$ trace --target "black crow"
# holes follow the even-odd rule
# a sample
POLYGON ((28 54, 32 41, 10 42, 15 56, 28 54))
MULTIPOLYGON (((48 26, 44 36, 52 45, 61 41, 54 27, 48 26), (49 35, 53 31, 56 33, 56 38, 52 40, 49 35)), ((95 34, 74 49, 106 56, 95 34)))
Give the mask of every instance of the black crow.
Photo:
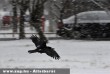
POLYGON ((41 53, 45 53, 49 56, 55 58, 53 59, 58 59, 59 61, 60 57, 54 49, 55 48, 50 47, 46 45, 47 41, 48 40, 44 40, 39 38, 35 35, 32 35, 30 39, 31 39, 34 44, 35 44, 36 48, 35 50, 30 50, 27 52, 31 53, 35 53, 36 52, 41 53))

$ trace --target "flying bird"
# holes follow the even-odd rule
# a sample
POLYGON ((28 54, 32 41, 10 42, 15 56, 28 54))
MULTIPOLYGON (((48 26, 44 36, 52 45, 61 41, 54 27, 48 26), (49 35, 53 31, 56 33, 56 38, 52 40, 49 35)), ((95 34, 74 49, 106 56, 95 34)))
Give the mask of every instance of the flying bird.
POLYGON ((37 52, 43 54, 41 53, 45 53, 49 56, 55 59, 59 60, 60 58, 60 57, 56 51, 54 50, 55 49, 46 45, 47 43, 47 41, 39 38, 35 35, 32 35, 30 38, 34 44, 35 44, 36 48, 35 50, 29 50, 28 53, 33 53, 37 52))

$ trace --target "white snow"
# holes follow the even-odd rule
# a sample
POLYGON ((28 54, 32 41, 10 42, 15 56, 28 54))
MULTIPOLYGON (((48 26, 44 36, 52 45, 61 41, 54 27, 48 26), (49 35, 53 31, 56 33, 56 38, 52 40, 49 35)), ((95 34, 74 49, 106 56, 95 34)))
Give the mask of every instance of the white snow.
MULTIPOLYGON (((80 23, 110 23, 110 18, 108 14, 107 15, 106 11, 85 11, 87 12, 82 12, 77 14, 77 22, 80 23)), ((75 16, 73 16, 75 15, 71 16, 68 18, 63 20, 64 23, 74 23, 74 20, 75 16)))
POLYGON ((34 44, 29 40, 25 39, 25 40, 5 41, 0 41, 0 68, 70 68, 70 74, 110 74, 110 41, 86 41, 80 40, 50 40, 49 44, 47 45, 54 47, 57 52, 58 52, 61 57, 61 59, 59 60, 55 60, 45 54, 37 54, 39 53, 29 54, 26 52, 29 50, 31 50, 35 48, 34 44))

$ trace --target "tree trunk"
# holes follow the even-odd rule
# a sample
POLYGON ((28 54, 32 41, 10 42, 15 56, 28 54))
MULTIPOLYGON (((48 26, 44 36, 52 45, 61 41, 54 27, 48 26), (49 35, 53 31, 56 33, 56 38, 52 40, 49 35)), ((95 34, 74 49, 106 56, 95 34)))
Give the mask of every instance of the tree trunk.
POLYGON ((12 20, 13 24, 13 33, 16 33, 17 31, 17 6, 15 5, 13 5, 13 22, 12 20))
POLYGON ((25 38, 24 25, 24 14, 25 14, 23 10, 21 8, 20 13, 20 20, 19 31, 20 31, 19 35, 19 39, 24 39, 25 38))
POLYGON ((45 40, 47 43, 48 41, 41 29, 41 22, 39 21, 40 22, 36 22, 32 23, 33 27, 35 28, 38 33, 39 36, 41 40, 45 40))

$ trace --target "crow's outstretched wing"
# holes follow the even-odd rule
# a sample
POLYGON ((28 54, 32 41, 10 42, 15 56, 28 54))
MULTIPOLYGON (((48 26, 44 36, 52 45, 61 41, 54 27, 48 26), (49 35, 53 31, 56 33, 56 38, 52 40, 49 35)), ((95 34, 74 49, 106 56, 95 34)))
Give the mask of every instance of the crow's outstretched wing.
POLYGON ((39 44, 40 39, 35 35, 32 35, 30 38, 35 45, 37 47, 39 44))
POLYGON ((45 53, 49 56, 55 58, 53 59, 58 59, 59 61, 60 57, 56 51, 52 48, 51 47, 47 47, 45 53))
POLYGON ((27 51, 30 53, 38 52, 41 53, 45 53, 49 56, 55 58, 53 59, 58 59, 59 61, 60 57, 58 54, 53 48, 46 46, 47 41, 39 39, 36 35, 32 35, 30 38, 37 48, 38 49, 32 50, 27 51), (40 46, 40 47, 39 48, 39 46, 40 46))

